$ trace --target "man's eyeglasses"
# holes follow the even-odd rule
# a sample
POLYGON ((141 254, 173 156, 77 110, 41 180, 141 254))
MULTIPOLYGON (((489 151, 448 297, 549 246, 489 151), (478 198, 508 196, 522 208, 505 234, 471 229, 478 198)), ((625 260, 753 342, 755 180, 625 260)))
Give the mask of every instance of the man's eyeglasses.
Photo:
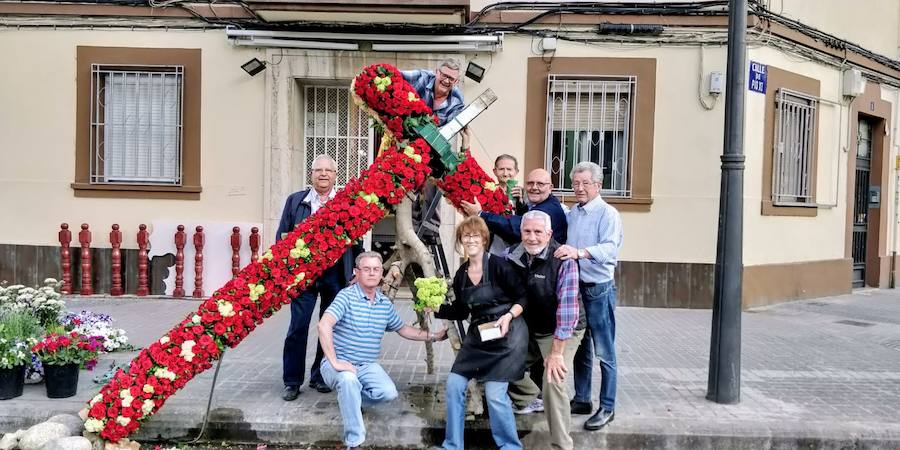
POLYGON ((329 168, 316 168, 311 170, 314 173, 328 173, 337 172, 333 169, 329 168))
POLYGON ((439 70, 438 72, 441 76, 443 78, 447 79, 452 82, 455 83, 458 79, 459 78, 448 74, 443 71, 439 70))
POLYGON ((572 185, 573 189, 581 188, 582 187, 586 187, 597 184, 597 182, 591 181, 587 181, 583 182, 572 182, 572 185))
POLYGON ((367 273, 381 273, 383 269, 379 266, 377 267, 361 267, 356 269, 360 271, 360 272, 367 273))
POLYGON ((540 182, 530 181, 525 183, 527 187, 538 187, 543 188, 547 186, 549 186, 553 183, 540 182))

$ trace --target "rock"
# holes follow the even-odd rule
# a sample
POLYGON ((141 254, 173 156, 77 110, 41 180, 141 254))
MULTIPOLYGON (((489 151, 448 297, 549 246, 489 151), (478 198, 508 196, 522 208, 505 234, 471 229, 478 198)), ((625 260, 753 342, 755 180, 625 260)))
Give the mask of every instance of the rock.
POLYGON ((69 414, 61 414, 50 417, 46 422, 57 423, 65 425, 68 430, 68 436, 80 436, 84 428, 84 421, 77 416, 69 414))
POLYGON ((68 436, 68 429, 64 424, 56 423, 43 422, 29 428, 20 438, 18 445, 21 450, 38 450, 46 443, 60 438, 68 436))
POLYGON ((69 437, 65 437, 46 443, 40 450, 92 450, 92 443, 87 439, 80 436, 71 436, 69 437))
POLYGON ((6 433, 0 440, 0 450, 10 450, 15 448, 18 442, 18 438, 16 433, 6 433))

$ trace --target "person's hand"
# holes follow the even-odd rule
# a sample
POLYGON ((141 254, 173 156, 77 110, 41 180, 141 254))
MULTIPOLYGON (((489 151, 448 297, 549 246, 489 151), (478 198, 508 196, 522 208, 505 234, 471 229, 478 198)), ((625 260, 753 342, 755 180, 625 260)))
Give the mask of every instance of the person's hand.
POLYGON ((520 185, 516 185, 511 188, 511 193, 513 197, 522 202, 525 194, 524 191, 524 188, 520 185))
POLYGON ((482 210, 482 207, 480 203, 476 197, 473 204, 466 201, 461 201, 461 205, 464 211, 464 212, 467 217, 474 216, 478 215, 482 210))
POLYGON ((460 130, 461 142, 461 150, 465 150, 469 149, 469 145, 471 138, 471 133, 468 127, 464 127, 460 130))
POLYGON ((551 353, 547 357, 544 362, 547 382, 552 383, 559 384, 563 383, 567 371, 564 360, 563 355, 551 353))
POLYGON ((554 256, 560 259, 565 260, 569 259, 578 260, 578 251, 576 248, 569 245, 562 245, 555 251, 554 256))
POLYGON ((348 281, 348 286, 351 286, 357 283, 357 277, 355 273, 354 273, 353 277, 348 281))
POLYGON ((350 363, 346 361, 341 360, 337 360, 332 366, 336 371, 340 372, 347 371, 356 374, 357 370, 355 366, 350 363))
POLYGON ((434 340, 437 341, 442 341, 448 339, 448 328, 445 328, 435 333, 434 334, 434 340))
POLYGON ((501 336, 506 336, 509 330, 510 322, 513 320, 512 313, 509 312, 502 315, 497 321, 497 325, 501 330, 501 336))

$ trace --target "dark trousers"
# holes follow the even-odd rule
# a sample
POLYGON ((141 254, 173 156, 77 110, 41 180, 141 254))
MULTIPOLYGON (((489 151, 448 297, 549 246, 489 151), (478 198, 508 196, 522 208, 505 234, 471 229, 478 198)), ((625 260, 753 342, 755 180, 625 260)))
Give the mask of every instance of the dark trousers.
MULTIPOLYGON (((285 386, 301 386, 304 381, 306 351, 310 324, 317 297, 321 296, 319 316, 320 319, 344 284, 341 276, 339 267, 333 266, 327 270, 306 290, 291 302, 291 318, 289 328, 285 339, 283 353, 283 381, 285 386)), ((310 369, 310 382, 322 382, 323 378, 320 372, 320 366, 323 356, 321 345, 317 344, 316 356, 310 369)))

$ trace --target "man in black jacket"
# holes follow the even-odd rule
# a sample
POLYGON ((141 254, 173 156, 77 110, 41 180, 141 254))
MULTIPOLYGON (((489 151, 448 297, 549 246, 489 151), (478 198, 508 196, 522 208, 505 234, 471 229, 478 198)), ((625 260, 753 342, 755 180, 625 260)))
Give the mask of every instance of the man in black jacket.
MULTIPOLYGON (((308 332, 317 297, 321 294, 320 316, 330 305, 339 291, 347 286, 353 275, 354 257, 362 251, 357 244, 353 246, 331 267, 325 270, 315 282, 291 302, 291 318, 283 350, 283 379, 284 385, 282 397, 285 401, 291 401, 297 398, 304 379, 308 332)), ((330 156, 322 154, 315 157, 312 164, 311 179, 312 187, 291 194, 286 201, 276 236, 280 240, 298 224, 314 213, 337 194, 335 188, 337 165, 330 156)), ((319 344, 310 372, 309 386, 322 393, 332 391, 324 382, 320 370, 323 352, 319 344)))
POLYGON ((570 423, 570 407, 566 381, 567 375, 573 366, 573 360, 586 328, 585 316, 579 300, 578 267, 574 260, 563 260, 553 255, 561 245, 551 239, 552 233, 550 216, 542 211, 533 210, 524 214, 521 221, 522 243, 510 247, 507 258, 527 288, 527 305, 523 315, 528 326, 530 344, 525 364, 530 366, 538 361, 545 367, 546 376, 542 380, 542 390, 529 375, 509 385, 509 395, 520 413, 544 410, 548 421, 552 449, 571 449, 575 446, 569 433, 570 423), (536 397, 543 391, 543 402, 536 397))

